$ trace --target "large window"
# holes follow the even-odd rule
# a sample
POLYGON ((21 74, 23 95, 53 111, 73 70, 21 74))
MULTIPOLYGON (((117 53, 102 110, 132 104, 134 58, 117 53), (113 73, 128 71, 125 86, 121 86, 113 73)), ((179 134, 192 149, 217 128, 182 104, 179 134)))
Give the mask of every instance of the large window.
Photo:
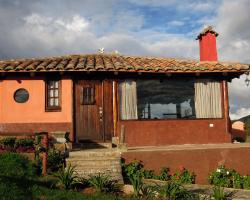
POLYGON ((46 83, 46 111, 60 111, 61 109, 61 82, 58 80, 48 80, 46 83))
POLYGON ((121 81, 119 85, 120 95, 120 107, 121 119, 171 119, 214 118, 218 118, 222 117, 221 112, 221 97, 220 84, 221 83, 207 80, 198 81, 192 80, 136 80, 138 81, 131 80, 121 81))

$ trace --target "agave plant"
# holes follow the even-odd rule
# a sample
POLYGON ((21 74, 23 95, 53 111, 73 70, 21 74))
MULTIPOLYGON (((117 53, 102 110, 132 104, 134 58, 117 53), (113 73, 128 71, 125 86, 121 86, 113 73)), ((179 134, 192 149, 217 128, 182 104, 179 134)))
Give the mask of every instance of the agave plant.
POLYGON ((190 200, 194 198, 192 194, 193 193, 188 192, 182 185, 178 183, 173 181, 170 181, 163 185, 162 186, 158 185, 156 186, 156 190, 160 197, 164 199, 173 200, 181 200, 185 199, 186 200, 190 200))
POLYGON ((103 174, 99 173, 96 175, 92 175, 88 180, 89 184, 95 187, 98 192, 112 192, 116 190, 115 184, 116 182, 109 179, 109 177, 103 174))
POLYGON ((59 172, 55 174, 58 179, 59 179, 59 183, 63 185, 66 190, 72 189, 73 187, 77 182, 77 177, 75 169, 76 168, 70 165, 65 168, 63 167, 59 172))

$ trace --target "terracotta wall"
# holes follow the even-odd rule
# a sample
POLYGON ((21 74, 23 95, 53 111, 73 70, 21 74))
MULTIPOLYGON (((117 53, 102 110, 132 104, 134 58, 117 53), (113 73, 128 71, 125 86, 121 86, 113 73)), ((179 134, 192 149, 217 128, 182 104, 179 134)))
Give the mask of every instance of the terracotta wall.
POLYGON ((125 142, 130 146, 153 146, 171 144, 193 144, 198 143, 202 144, 209 143, 220 143, 231 142, 231 135, 228 133, 226 133, 226 123, 225 119, 199 119, 195 120, 150 120, 138 121, 134 120, 126 121, 119 121, 118 125, 118 129, 120 132, 122 124, 125 128, 125 142))
MULTIPOLYGON (((49 126, 54 123, 59 123, 63 130, 63 125, 67 124, 67 131, 71 125, 72 121, 72 80, 68 79, 62 79, 61 84, 62 82, 62 108, 60 112, 45 112, 45 83, 43 78, 35 78, 35 79, 29 78, 25 79, 17 78, 1 80, 0 83, 0 131, 8 131, 8 125, 15 124, 16 127, 20 127, 16 131, 20 129, 25 130, 22 124, 26 126, 28 130, 32 130, 32 126, 37 126, 33 129, 43 129, 39 125, 49 126), (29 93, 29 100, 24 103, 16 103, 13 97, 15 91, 20 88, 25 88, 29 93)), ((12 130, 15 129, 13 126, 9 126, 12 130)), ((56 130, 59 127, 54 126, 56 130)))
POLYGON ((250 147, 236 148, 223 148, 219 148, 207 149, 195 149, 173 150, 144 151, 132 152, 125 152, 121 155, 126 161, 128 163, 135 159, 143 161, 145 168, 155 170, 157 173, 163 167, 169 167, 172 173, 174 172, 182 167, 189 169, 190 171, 194 171, 197 176, 196 179, 196 183, 200 183, 203 184, 207 183, 208 174, 212 171, 216 169, 220 165, 224 165, 229 168, 234 169, 243 175, 250 174, 250 170, 249 166, 250 160, 250 147))

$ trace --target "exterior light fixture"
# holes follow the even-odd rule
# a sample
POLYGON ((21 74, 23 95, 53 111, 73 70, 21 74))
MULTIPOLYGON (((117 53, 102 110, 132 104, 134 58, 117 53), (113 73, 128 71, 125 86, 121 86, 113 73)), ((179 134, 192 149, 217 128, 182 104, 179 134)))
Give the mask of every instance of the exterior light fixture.
POLYGON ((245 72, 246 76, 245 82, 246 86, 249 86, 250 82, 249 76, 249 72, 245 72))
POLYGON ((249 86, 250 82, 250 80, 247 76, 245 80, 246 86, 249 86))

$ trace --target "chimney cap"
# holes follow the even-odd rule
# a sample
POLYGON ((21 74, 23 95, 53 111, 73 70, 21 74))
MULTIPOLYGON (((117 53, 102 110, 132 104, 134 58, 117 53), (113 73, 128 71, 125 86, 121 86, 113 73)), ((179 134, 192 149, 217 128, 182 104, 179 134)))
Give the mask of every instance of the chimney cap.
POLYGON ((219 34, 215 31, 214 31, 212 26, 209 26, 205 27, 201 33, 197 36, 196 40, 202 39, 201 38, 202 36, 207 34, 208 32, 213 34, 217 37, 219 34))

